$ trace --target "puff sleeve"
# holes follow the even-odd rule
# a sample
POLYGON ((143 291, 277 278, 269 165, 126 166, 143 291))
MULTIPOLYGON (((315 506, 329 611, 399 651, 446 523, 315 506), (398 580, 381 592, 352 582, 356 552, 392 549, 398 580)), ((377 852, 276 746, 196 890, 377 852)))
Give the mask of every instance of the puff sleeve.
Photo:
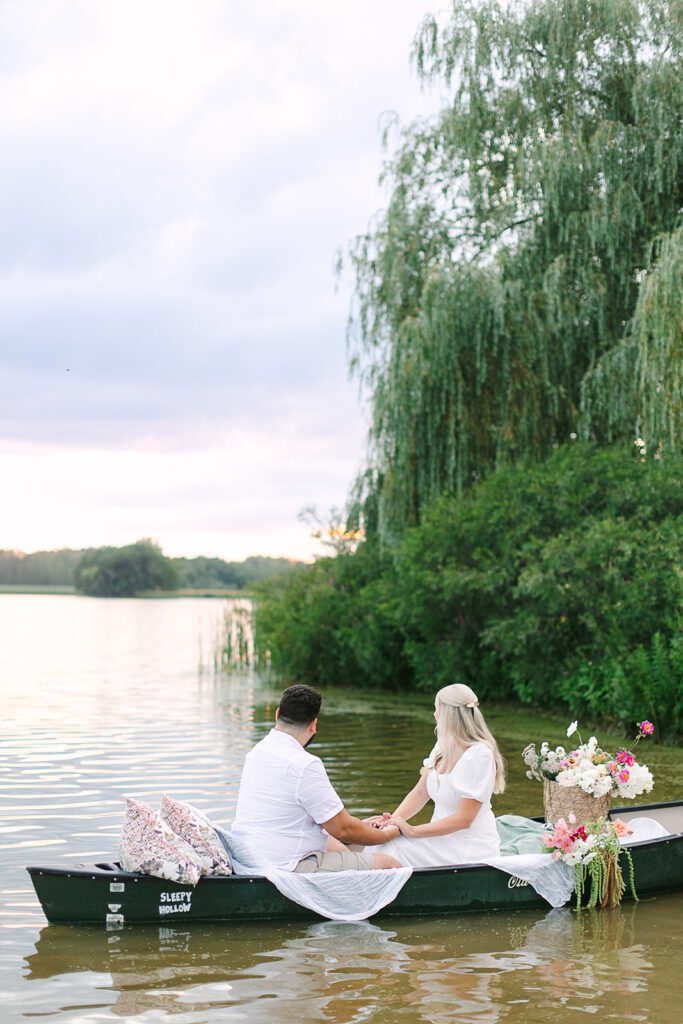
POLYGON ((432 749, 430 753, 427 757, 423 759, 423 769, 432 769, 434 766, 434 760, 436 756, 439 751, 439 746, 437 742, 432 749))
POLYGON ((495 766, 493 753, 487 745, 479 743, 471 747, 461 756, 452 773, 452 783, 462 797, 486 803, 491 799, 495 778, 495 766))

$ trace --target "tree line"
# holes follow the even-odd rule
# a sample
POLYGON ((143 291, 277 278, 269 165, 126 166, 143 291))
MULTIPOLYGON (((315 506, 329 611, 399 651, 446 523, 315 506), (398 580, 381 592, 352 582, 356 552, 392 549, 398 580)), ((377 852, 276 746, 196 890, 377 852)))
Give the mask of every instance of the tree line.
POLYGON ((129 596, 148 591, 245 589, 271 576, 290 571, 297 563, 289 559, 253 556, 239 562, 201 556, 194 558, 171 558, 166 556, 154 541, 143 539, 133 544, 121 547, 108 546, 82 550, 66 549, 28 553, 0 549, 0 585, 75 587, 79 592, 93 596, 129 596))

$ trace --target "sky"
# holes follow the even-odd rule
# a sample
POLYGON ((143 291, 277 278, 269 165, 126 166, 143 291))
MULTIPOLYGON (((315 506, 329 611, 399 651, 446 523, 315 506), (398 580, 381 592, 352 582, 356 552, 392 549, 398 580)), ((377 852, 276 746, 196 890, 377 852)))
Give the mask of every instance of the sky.
POLYGON ((368 225, 387 199, 377 182, 383 159, 379 124, 384 111, 396 111, 404 123, 435 108, 435 97, 423 93, 409 61, 410 45, 430 0, 254 0, 249 4, 200 0, 0 0, 0 519, 0 548, 24 550, 128 544, 142 537, 156 538, 166 554, 240 559, 256 554, 309 559, 318 549, 297 513, 314 504, 322 516, 344 505, 351 482, 364 462, 368 414, 347 371, 345 336, 352 280, 334 275, 335 254, 368 225))

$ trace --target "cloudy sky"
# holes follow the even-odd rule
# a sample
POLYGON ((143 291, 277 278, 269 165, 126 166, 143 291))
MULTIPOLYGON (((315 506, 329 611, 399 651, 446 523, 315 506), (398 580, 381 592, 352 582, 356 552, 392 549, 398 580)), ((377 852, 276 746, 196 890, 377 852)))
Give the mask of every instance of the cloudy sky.
POLYGON ((238 559, 257 553, 309 558, 314 546, 297 514, 304 505, 341 506, 364 454, 366 426, 355 383, 347 378, 344 337, 350 280, 335 293, 334 260, 337 248, 363 230, 384 199, 376 182, 382 159, 378 126, 382 111, 396 110, 405 121, 434 107, 436 99, 422 93, 408 60, 411 41, 430 0, 254 0, 249 4, 214 0, 0 0, 0 128, 2 139, 0 206, 0 548, 34 549, 128 543, 152 535, 168 554, 205 554, 238 559))

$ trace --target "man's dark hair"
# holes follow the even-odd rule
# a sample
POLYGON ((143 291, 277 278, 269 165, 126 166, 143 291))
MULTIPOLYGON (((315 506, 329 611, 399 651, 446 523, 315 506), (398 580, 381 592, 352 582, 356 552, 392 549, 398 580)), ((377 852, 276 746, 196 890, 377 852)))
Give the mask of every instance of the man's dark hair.
POLYGON ((322 702, 322 696, 318 691, 307 685, 300 684, 291 686, 284 690, 280 700, 278 721, 285 725, 304 727, 308 725, 318 716, 322 702))

